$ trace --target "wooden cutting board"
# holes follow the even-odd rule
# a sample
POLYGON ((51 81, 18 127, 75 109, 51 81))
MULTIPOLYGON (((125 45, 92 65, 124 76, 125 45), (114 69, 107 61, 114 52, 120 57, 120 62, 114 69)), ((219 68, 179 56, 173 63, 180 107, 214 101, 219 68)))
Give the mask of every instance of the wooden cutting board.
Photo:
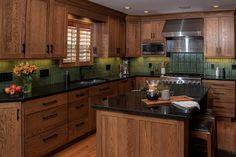
POLYGON ((150 106, 157 105, 169 105, 173 103, 171 102, 184 101, 189 101, 194 99, 194 98, 186 96, 187 95, 183 95, 179 96, 171 96, 169 100, 164 100, 160 98, 156 100, 152 101, 153 100, 143 99, 142 100, 146 105, 152 107, 150 106))

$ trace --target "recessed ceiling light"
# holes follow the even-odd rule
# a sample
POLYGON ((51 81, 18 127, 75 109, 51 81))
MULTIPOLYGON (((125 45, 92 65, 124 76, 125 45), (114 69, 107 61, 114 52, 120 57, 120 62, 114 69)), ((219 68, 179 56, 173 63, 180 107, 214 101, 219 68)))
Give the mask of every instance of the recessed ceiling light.
POLYGON ((128 10, 132 8, 129 6, 124 6, 124 9, 128 10))
POLYGON ((150 11, 146 10, 143 12, 146 14, 150 13, 150 11))
POLYGON ((219 5, 213 5, 212 7, 216 9, 220 7, 219 5))

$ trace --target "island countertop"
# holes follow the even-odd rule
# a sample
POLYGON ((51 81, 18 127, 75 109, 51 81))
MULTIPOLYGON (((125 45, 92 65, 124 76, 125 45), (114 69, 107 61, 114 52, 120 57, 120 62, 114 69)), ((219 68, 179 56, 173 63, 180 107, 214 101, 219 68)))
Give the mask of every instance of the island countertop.
MULTIPOLYGON (((132 92, 122 95, 109 98, 102 104, 98 104, 94 105, 94 108, 98 110, 105 110, 109 111, 122 112, 130 114, 148 116, 164 118, 183 120, 186 120, 190 118, 194 111, 198 112, 196 108, 192 109, 185 110, 179 109, 172 105, 158 105, 154 107, 147 107, 147 105, 141 100, 146 97, 145 91, 132 91, 132 92)), ((194 101, 197 101, 200 105, 201 110, 204 110, 206 107, 207 94, 208 88, 204 86, 181 85, 180 85, 170 85, 170 91, 174 91, 174 95, 185 95, 194 98, 193 102, 194 101)))

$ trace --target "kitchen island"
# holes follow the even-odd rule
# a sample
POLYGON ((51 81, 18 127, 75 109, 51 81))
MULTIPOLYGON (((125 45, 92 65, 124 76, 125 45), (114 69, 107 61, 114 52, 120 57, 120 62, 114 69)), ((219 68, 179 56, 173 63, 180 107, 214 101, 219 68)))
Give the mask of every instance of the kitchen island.
MULTIPOLYGON (((161 105, 149 108, 142 101, 145 96, 145 92, 139 91, 134 91, 124 95, 122 95, 110 98, 102 104, 98 104, 94 106, 97 110, 97 157, 108 157, 112 156, 117 157, 170 157, 188 157, 188 150, 189 122, 192 115, 201 112, 194 108, 194 109, 183 110, 177 108, 172 105, 161 105)), ((208 88, 201 86, 179 85, 173 85, 169 88, 173 89, 175 95, 186 95, 194 98, 200 105, 203 111, 206 107, 206 101, 208 88)))

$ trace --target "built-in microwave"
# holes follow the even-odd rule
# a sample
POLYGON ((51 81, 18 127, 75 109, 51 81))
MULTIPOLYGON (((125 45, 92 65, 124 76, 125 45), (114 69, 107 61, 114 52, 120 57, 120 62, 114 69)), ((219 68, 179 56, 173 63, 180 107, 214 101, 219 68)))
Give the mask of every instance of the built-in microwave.
POLYGON ((165 55, 165 43, 163 42, 145 41, 147 42, 143 42, 142 45, 142 55, 165 55))

